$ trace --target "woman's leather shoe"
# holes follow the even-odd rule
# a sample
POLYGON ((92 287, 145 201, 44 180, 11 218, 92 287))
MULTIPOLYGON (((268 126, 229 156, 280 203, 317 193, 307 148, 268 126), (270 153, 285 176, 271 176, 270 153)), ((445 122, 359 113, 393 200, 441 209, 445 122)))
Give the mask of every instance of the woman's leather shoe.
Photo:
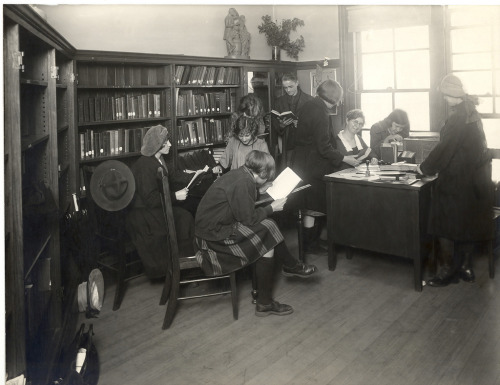
POLYGON ((460 269, 459 273, 459 277, 465 282, 471 283, 475 282, 475 275, 473 269, 469 267, 464 267, 464 266, 460 269))
POLYGON ((281 316, 286 315, 293 313, 293 308, 290 306, 285 304, 281 304, 278 302, 273 300, 270 304, 266 305, 261 304, 257 303, 256 306, 255 315, 261 317, 265 317, 271 315, 277 315, 281 316))
POLYGON ((447 286, 451 283, 458 283, 459 281, 456 271, 449 266, 443 266, 440 270, 438 274, 427 281, 427 285, 434 287, 443 287, 447 286))

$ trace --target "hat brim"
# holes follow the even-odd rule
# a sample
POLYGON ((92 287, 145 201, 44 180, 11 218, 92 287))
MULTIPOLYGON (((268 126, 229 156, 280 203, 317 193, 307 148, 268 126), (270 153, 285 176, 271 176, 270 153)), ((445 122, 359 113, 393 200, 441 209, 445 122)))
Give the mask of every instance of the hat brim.
POLYGON ((132 172, 129 167, 122 162, 115 160, 109 160, 100 164, 93 173, 90 182, 90 190, 93 201, 100 207, 107 211, 118 211, 124 209, 132 201, 135 191, 135 179, 132 172), (108 199, 103 193, 100 187, 100 182, 104 175, 113 169, 120 173, 127 181, 128 185, 126 190, 122 196, 113 200, 108 199))

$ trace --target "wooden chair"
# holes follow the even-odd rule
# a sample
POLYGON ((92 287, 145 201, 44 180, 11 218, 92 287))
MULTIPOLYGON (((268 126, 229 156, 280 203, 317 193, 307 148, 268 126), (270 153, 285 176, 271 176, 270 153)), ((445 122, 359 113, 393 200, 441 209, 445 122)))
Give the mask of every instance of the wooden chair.
POLYGON ((167 305, 166 311, 162 327, 162 329, 168 329, 172 323, 176 310, 178 301, 183 300, 220 295, 231 294, 232 301, 233 319, 238 320, 238 302, 235 272, 225 275, 213 277, 209 277, 203 274, 196 260, 195 256, 181 256, 177 240, 172 208, 168 176, 163 173, 161 166, 158 171, 159 182, 161 186, 163 207, 166 221, 170 250, 172 273, 166 275, 165 281, 160 302, 160 305, 167 305), (180 296, 180 289, 181 285, 210 281, 222 280, 223 279, 229 280, 230 286, 230 290, 222 290, 205 294, 186 296, 180 296), (191 278, 181 279, 181 272, 188 270, 197 270, 197 274, 195 278, 191 278))
MULTIPOLYGON (((86 207, 89 217, 89 226, 93 231, 94 239, 96 240, 94 260, 87 261, 102 268, 106 268, 115 274, 116 287, 113 305, 113 312, 119 309, 125 293, 127 282, 143 275, 140 266, 142 264, 135 248, 124 228, 126 211, 122 210, 114 212, 107 211, 101 208, 93 201, 90 189, 87 189, 86 203, 86 207), (133 267, 136 267, 137 272, 129 274, 133 267)), ((90 180, 95 167, 83 166, 83 173, 86 186, 90 186, 90 180)))

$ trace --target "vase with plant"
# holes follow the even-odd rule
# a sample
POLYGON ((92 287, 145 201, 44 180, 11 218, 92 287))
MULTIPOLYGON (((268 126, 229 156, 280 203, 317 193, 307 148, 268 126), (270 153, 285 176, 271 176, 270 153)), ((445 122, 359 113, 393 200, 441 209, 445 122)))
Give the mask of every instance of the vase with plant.
POLYGON ((272 20, 271 16, 267 15, 262 17, 262 24, 258 26, 259 32, 265 34, 268 45, 272 47, 276 47, 285 51, 289 57, 298 60, 298 55, 305 47, 305 42, 303 36, 301 35, 296 39, 292 41, 290 39, 290 33, 297 30, 298 27, 304 26, 304 21, 298 18, 288 19, 283 19, 280 24, 272 20))

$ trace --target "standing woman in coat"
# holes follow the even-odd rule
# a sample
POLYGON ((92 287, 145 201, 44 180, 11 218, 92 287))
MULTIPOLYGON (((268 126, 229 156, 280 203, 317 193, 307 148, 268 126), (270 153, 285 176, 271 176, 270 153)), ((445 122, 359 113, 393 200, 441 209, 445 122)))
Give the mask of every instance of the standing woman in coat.
MULTIPOLYGON (((144 136, 141 151, 142 156, 135 162, 131 168, 136 184, 136 191, 131 210, 126 217, 126 229, 137 250, 143 264, 145 274, 151 279, 163 277, 170 268, 169 263, 170 259, 167 229, 162 204, 162 199, 157 176, 159 167, 163 168, 164 173, 169 175, 163 155, 168 155, 171 146, 169 139, 170 135, 166 127, 158 125, 150 128, 144 136)), ((194 233, 194 219, 190 212, 177 205, 187 199, 188 190, 184 188, 176 192, 172 192, 173 211, 179 249, 189 254, 194 253, 193 245, 194 233)))
MULTIPOLYGON (((330 127, 329 112, 342 100, 343 90, 338 82, 328 79, 321 83, 317 90, 317 96, 312 100, 306 103, 299 112, 299 117, 295 145, 295 151, 292 162, 292 168, 301 178, 304 182, 312 185, 299 196, 303 201, 300 207, 326 214, 326 186, 323 180, 324 175, 334 172, 344 162, 354 167, 361 163, 352 155, 344 155, 337 149, 336 140, 336 133, 330 127)), ((314 242, 321 229, 317 227, 314 231, 315 217, 311 216, 304 216, 303 221, 305 229, 304 240, 306 249, 314 242)))
POLYGON ((485 136, 479 114, 476 110, 477 98, 466 94, 459 78, 453 75, 448 75, 441 81, 440 90, 451 110, 451 114, 441 131, 439 143, 419 166, 419 171, 425 175, 438 174, 433 193, 430 227, 429 232, 439 238, 441 267, 437 275, 427 281, 428 285, 436 287, 446 286, 451 283, 457 283, 459 278, 467 282, 474 282, 475 278, 472 266, 474 242, 491 240, 493 234, 491 210, 493 203, 493 184, 491 178, 491 157, 487 148, 485 136))

